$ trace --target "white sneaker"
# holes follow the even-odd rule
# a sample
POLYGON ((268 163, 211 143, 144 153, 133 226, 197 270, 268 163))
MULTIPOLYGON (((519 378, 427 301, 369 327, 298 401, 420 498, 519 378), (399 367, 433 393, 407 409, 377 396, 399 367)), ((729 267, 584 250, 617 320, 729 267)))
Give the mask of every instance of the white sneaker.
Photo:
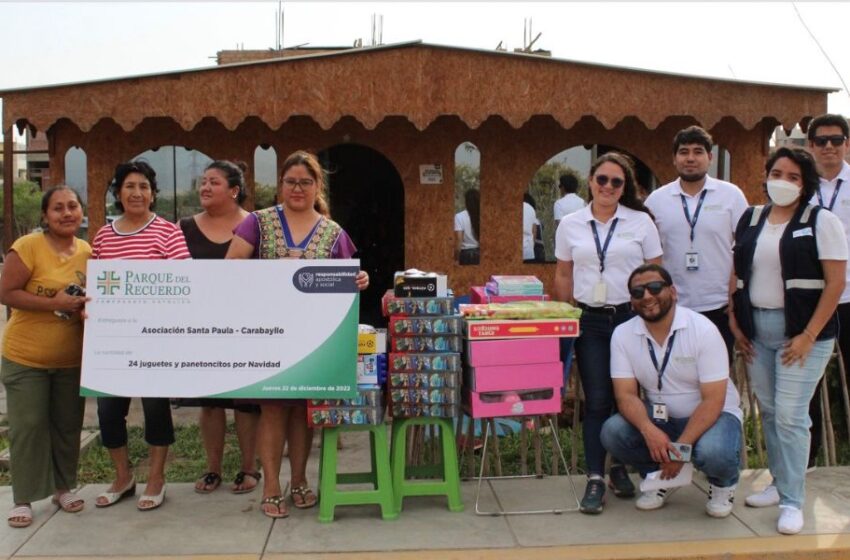
POLYGON ((761 507, 768 507, 778 505, 780 501, 778 491, 775 486, 771 484, 759 493, 752 494, 746 497, 745 502, 747 506, 760 508, 761 507))
POLYGON ((678 488, 663 488, 643 492, 637 500, 635 504, 637 509, 645 511, 654 510, 663 507, 667 498, 678 488))
POLYGON ((799 533, 802 529, 804 524, 804 520, 802 511, 796 507, 783 505, 784 506, 780 506, 780 516, 777 525, 777 531, 782 534, 791 535, 799 533))
POLYGON ((706 513, 710 516, 718 518, 723 518, 728 516, 732 511, 733 507, 735 490, 737 485, 732 485, 728 487, 719 487, 709 484, 709 498, 706 504, 706 513))

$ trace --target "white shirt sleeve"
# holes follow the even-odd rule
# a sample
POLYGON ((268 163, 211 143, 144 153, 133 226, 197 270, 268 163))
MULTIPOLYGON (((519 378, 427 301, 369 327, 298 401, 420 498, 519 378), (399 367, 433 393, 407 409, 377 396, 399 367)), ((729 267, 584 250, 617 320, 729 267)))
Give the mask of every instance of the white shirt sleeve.
POLYGON ((818 254, 819 260, 848 260, 848 248, 846 236, 843 226, 839 218, 834 214, 828 210, 822 209, 818 214, 816 229, 816 235, 818 254))
POLYGON ((630 321, 615 329, 611 339, 610 360, 610 374, 613 379, 632 379, 636 378, 632 365, 625 348, 624 338, 632 335, 630 321))
POLYGON ((559 199, 554 202, 553 208, 553 216, 555 221, 561 220, 565 216, 565 212, 563 207, 561 203, 563 199, 559 199))
POLYGON ((729 365, 725 342, 716 326, 706 319, 700 329, 698 346, 699 350, 697 358, 697 370, 700 383, 714 382, 729 378, 729 365))
POLYGON ((644 260, 647 260, 662 256, 663 251, 662 248, 659 234, 657 228, 649 215, 645 213, 641 212, 645 220, 644 229, 645 230, 644 237, 641 244, 643 250, 644 260))
POLYGON ((568 237, 568 223, 572 221, 569 216, 559 221, 555 236, 555 255, 556 259, 564 261, 572 261, 572 245, 568 237))
POLYGON ((455 232, 459 231, 463 231, 464 229, 462 221, 462 212, 459 213, 456 213, 454 217, 454 230, 455 232))

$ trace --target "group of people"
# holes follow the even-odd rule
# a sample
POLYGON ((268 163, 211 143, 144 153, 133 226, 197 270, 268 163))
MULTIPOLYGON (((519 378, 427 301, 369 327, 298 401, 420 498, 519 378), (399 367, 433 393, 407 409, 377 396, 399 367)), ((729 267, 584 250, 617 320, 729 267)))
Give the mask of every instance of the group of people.
POLYGON ((638 198, 633 165, 628 157, 611 151, 600 157, 589 170, 590 204, 560 219, 556 235, 555 296, 583 309, 575 352, 585 398, 583 431, 588 480, 581 504, 582 513, 601 514, 608 487, 619 497, 632 497, 637 493, 625 467, 631 464, 643 477, 656 470, 662 482, 636 500, 638 510, 660 509, 671 494, 686 461, 706 474, 710 485, 706 513, 717 518, 731 514, 739 475, 742 414, 737 390, 728 375, 734 347, 743 355, 759 406, 772 484, 745 499, 750 507, 780 506, 776 530, 784 534, 797 534, 804 525, 805 473, 816 457, 819 414, 813 429, 808 410, 820 410, 814 395, 837 340, 845 363, 850 357, 850 285, 847 276, 850 192, 840 187, 850 180, 850 167, 845 160, 850 144, 847 120, 829 113, 813 119, 808 128, 808 149, 781 147, 772 153, 765 164, 764 204, 749 206, 739 187, 708 175, 713 142, 708 132, 694 125, 678 132, 673 141, 673 162, 679 178, 653 191, 643 202, 638 198), (607 487, 604 478, 607 455, 611 455, 607 487))
MULTIPOLYGON (((0 300, 12 310, 4 335, 0 375, 7 393, 12 484, 14 505, 7 518, 11 527, 27 527, 33 522, 32 502, 49 497, 65 512, 78 512, 86 505, 75 492, 84 402, 79 393, 85 281, 87 259, 305 259, 350 258, 357 249, 343 229, 330 218, 323 170, 314 154, 298 151, 289 156, 283 164, 277 194, 278 206, 249 213, 240 207, 247 194, 242 168, 228 161, 213 161, 206 169, 198 189, 202 212, 175 225, 153 212, 158 191, 155 171, 143 160, 118 164, 109 187, 121 216, 98 231, 91 245, 75 237, 84 215, 79 195, 67 187, 50 188, 42 196, 43 231, 18 238, 8 252, 0 282, 0 300)), ((199 400, 201 434, 207 454, 208 470, 194 485, 198 493, 212 493, 221 483, 226 408, 234 408, 242 463, 230 490, 236 493, 249 492, 262 483, 262 512, 274 518, 287 517, 286 490, 282 491, 279 478, 284 442, 288 448, 291 474, 288 492, 292 504, 300 509, 314 506, 318 499, 306 480, 306 467, 313 434, 308 425, 304 400, 223 401, 199 400), (256 468, 258 454, 264 479, 256 468)), ((136 494, 136 483, 129 460, 127 423, 130 398, 100 397, 97 404, 101 441, 108 450, 116 473, 113 482, 95 499, 95 506, 104 509, 136 494)), ((142 398, 145 440, 150 448, 150 466, 146 485, 137 503, 138 510, 147 511, 161 507, 166 495, 165 466, 169 446, 175 442, 170 403, 168 398, 142 398)), ((355 279, 359 290, 368 288, 369 276, 361 270, 355 279)))
MULTIPOLYGON (((749 206, 739 187, 709 176, 713 140, 697 125, 681 130, 673 140, 673 162, 679 178, 641 199, 631 158, 611 151, 595 160, 589 174, 590 204, 575 196, 578 181, 562 180, 565 209, 557 206, 555 297, 583 309, 575 352, 585 398, 583 433, 588 480, 580 510, 600 514, 608 487, 620 498, 636 494, 627 465, 643 476, 660 469, 662 479, 676 479, 689 458, 710 480, 707 514, 721 518, 731 513, 739 474, 742 430, 739 395, 728 375, 734 346, 745 356, 764 427, 772 484, 745 500, 752 507, 779 506, 778 532, 792 534, 802 530, 806 470, 810 460, 810 405, 837 338, 845 359, 850 359, 850 317, 850 285, 847 266, 850 217, 850 166, 843 160, 850 147, 847 121, 837 114, 814 118, 808 130, 809 150, 781 147, 768 158, 765 168, 766 205, 749 206), (609 482, 603 478, 610 453, 609 482)), ((79 195, 65 186, 48 189, 42 197, 43 231, 18 238, 7 255, 0 283, 0 301, 13 310, 4 333, 0 378, 7 390, 14 505, 7 518, 13 528, 32 524, 32 502, 49 496, 65 512, 81 511, 85 501, 75 493, 83 403, 79 390, 86 263, 87 259, 211 259, 350 258, 357 250, 346 232, 330 218, 323 170, 314 155, 299 150, 283 162, 275 206, 249 213, 240 206, 246 195, 242 168, 228 161, 215 161, 206 168, 198 190, 203 211, 174 225, 155 214, 156 172, 142 160, 117 165, 110 188, 121 216, 98 231, 91 246, 74 236, 84 216, 79 195)), ((205 494, 221 486, 226 408, 234 408, 242 464, 230 490, 242 494, 262 485, 261 511, 274 519, 288 516, 286 493, 279 480, 284 443, 292 469, 288 492, 293 507, 313 507, 318 499, 305 478, 312 437, 303 401, 271 400, 241 401, 201 400, 182 403, 200 406, 200 426, 209 465, 194 487, 205 494)), ((129 463, 126 420, 130 398, 98 397, 101 438, 113 462, 116 477, 94 505, 105 508, 136 494, 136 481, 129 463)), ((145 441, 150 445, 150 473, 137 505, 143 511, 159 508, 166 496, 165 462, 174 434, 169 399, 144 397, 145 441)), ((479 191, 469 190, 464 211, 456 217, 458 259, 478 262, 479 191)), ((672 492, 664 487, 642 493, 635 505, 644 511, 662 507, 672 492)), ((361 291, 369 285, 368 275, 361 271, 355 281, 361 291)))

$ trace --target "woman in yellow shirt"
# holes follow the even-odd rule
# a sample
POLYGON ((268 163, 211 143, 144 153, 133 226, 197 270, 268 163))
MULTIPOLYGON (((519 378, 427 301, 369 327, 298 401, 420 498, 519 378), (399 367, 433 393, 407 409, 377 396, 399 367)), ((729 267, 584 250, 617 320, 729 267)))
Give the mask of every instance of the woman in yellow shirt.
POLYGON ((84 401, 79 395, 83 328, 79 311, 84 307, 85 296, 74 295, 75 287, 85 286, 86 262, 92 253, 89 244, 75 236, 84 216, 79 194, 64 186, 50 189, 42 197, 44 232, 31 233, 16 240, 6 257, 0 281, 0 302, 12 309, 11 317, 4 330, 0 379, 6 388, 13 497, 15 505, 8 515, 8 524, 13 527, 28 527, 34 519, 30 503, 52 495, 54 503, 68 513, 83 510, 84 501, 70 490, 76 486, 76 480, 84 401))

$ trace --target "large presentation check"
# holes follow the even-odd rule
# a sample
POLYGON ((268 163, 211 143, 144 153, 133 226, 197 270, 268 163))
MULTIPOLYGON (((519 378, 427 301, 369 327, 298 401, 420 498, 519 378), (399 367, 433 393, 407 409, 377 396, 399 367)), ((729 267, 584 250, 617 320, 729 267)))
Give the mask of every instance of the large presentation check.
POLYGON ((92 260, 88 262, 87 294, 92 300, 87 304, 82 367, 81 394, 88 396, 137 396, 237 398, 342 398, 356 395, 357 331, 360 302, 354 279, 359 269, 359 260, 184 260, 172 261, 92 260))

